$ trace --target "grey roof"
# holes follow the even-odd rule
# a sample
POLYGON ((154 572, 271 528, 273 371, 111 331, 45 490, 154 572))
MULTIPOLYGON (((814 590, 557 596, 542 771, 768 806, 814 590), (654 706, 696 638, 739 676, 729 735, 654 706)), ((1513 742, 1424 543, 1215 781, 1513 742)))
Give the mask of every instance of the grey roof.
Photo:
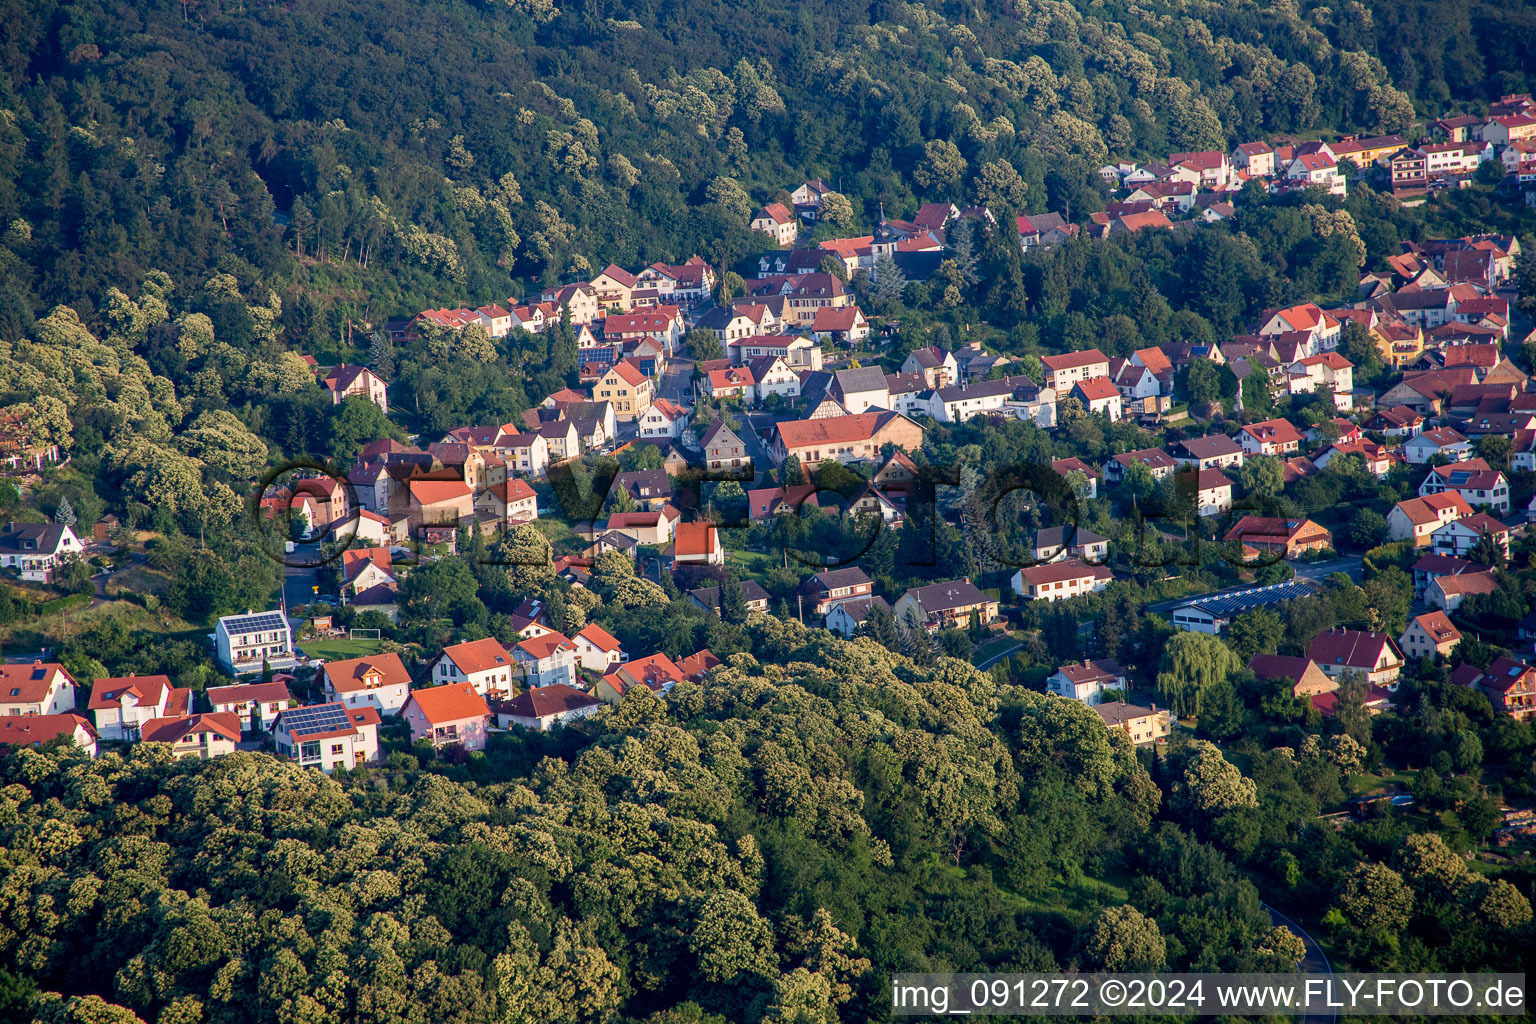
POLYGON ((1108 726, 1123 725, 1131 721, 1152 716, 1159 713, 1153 709, 1130 704, 1123 702, 1109 702, 1094 705, 1094 709, 1108 726))
MULTIPOLYGON (((1045 548, 1060 547, 1067 543, 1068 528, 1064 526, 1039 529, 1036 533, 1035 543, 1036 549, 1045 548)), ((1107 538, 1079 526, 1072 532, 1071 543, 1078 546, 1095 543, 1106 542, 1107 538)))
POLYGON ((872 582, 870 578, 861 568, 854 567, 822 571, 810 579, 827 590, 853 586, 872 582))
POLYGON ((878 596, 857 598, 843 601, 836 604, 833 609, 829 609, 829 616, 833 610, 840 610, 847 615, 856 623, 862 623, 868 618, 869 610, 876 605, 884 607, 887 611, 891 610, 889 605, 885 598, 878 596))
POLYGON ((885 373, 878 367, 864 367, 855 369, 847 369, 836 371, 835 380, 838 391, 845 396, 852 394, 875 391, 883 392, 887 390, 885 373))
POLYGON ((958 580, 933 584, 910 589, 906 594, 913 597, 927 614, 931 615, 937 612, 994 601, 973 584, 964 580, 958 580))
POLYGON ((673 490, 671 480, 664 469, 621 472, 616 478, 615 484, 626 489, 637 499, 646 499, 670 496, 673 490))
MULTIPOLYGON (((721 586, 699 588, 689 591, 690 596, 706 608, 712 610, 719 607, 721 586)), ((757 582, 750 580, 744 580, 739 583, 745 602, 767 602, 770 598, 769 593, 757 582)))
MULTIPOLYGON (((938 389, 937 394, 942 401, 948 402, 1001 395, 1011 395, 1020 382, 1007 378, 989 381, 976 381, 969 384, 951 386, 938 389)), ((1023 378, 1026 383, 1029 378, 1023 378)))
POLYGON ((62 541, 67 527, 61 524, 43 523, 9 523, 0 538, 0 550, 17 552, 52 553, 56 551, 62 541))
POLYGON ((1182 441, 1176 446, 1182 448, 1191 458, 1202 459, 1220 457, 1237 454, 1242 451, 1241 446, 1230 437, 1224 434, 1216 434, 1182 441))
POLYGON ((1322 587, 1315 580, 1299 579, 1286 583, 1253 588, 1237 592, 1192 600, 1173 609, 1194 608, 1216 617, 1228 618, 1249 610, 1316 593, 1322 587))

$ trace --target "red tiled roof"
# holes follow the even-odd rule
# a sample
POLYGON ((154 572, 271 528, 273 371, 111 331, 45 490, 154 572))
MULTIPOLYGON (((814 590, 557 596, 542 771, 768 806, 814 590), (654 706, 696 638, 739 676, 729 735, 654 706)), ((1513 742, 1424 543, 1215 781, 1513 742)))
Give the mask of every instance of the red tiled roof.
POLYGON ((327 663, 322 669, 332 689, 339 694, 365 689, 364 678, 375 672, 380 678, 380 685, 388 686, 403 683, 410 684, 410 676, 398 655, 392 652, 388 652, 363 657, 327 663))
POLYGON ((585 640, 597 649, 606 653, 622 649, 619 641, 600 626, 594 623, 588 623, 577 635, 577 639, 585 640))
POLYGON ((509 667, 512 663, 512 656, 495 638, 485 638, 480 640, 461 643, 444 648, 443 656, 448 657, 457 668, 466 675, 500 667, 509 667))
POLYGON ((0 703, 32 703, 44 700, 52 687, 56 675, 61 675, 68 682, 74 682, 59 663, 29 663, 0 665, 0 703))
POLYGON ((489 718, 490 709, 483 697, 477 693, 470 683, 456 683, 416 690, 411 693, 409 703, 413 703, 428 722, 436 725, 476 718, 489 718))
POLYGON ((186 736, 204 732, 214 733, 236 743, 241 740, 241 720, 237 714, 225 712, 221 713, 207 713, 178 717, 159 717, 148 720, 141 726, 141 739, 146 742, 176 743, 186 736))
POLYGON ((411 481, 409 485, 412 499, 422 506, 460 499, 470 496, 472 492, 469 485, 460 480, 425 480, 417 479, 411 481))
POLYGON ((89 711, 119 706, 123 696, 131 692, 136 696, 139 706, 158 705, 163 694, 171 689, 171 682, 166 675, 147 675, 143 676, 107 677, 94 680, 88 704, 89 711))
POLYGON ((1059 371, 1079 368, 1099 363, 1108 363, 1108 358, 1099 349, 1094 348, 1057 355, 1041 356, 1041 362, 1048 370, 1059 371))
POLYGON ((711 522, 682 523, 677 525, 674 538, 674 555, 679 556, 712 555, 718 548, 719 542, 715 524, 711 522))

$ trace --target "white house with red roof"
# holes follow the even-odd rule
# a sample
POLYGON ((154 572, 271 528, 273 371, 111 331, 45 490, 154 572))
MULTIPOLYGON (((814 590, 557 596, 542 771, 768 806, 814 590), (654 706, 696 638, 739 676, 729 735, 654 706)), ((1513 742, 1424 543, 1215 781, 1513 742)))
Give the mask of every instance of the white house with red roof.
POLYGON ((602 272, 592 278, 589 283, 595 294, 597 304, 602 310, 626 312, 632 307, 632 294, 639 283, 637 277, 626 270, 610 263, 602 272))
POLYGON ((1238 436, 1239 443, 1247 455, 1258 455, 1275 456, 1298 452, 1303 437, 1294 425, 1282 417, 1243 426, 1238 436))
POLYGON ((659 653, 620 664, 603 676, 593 689, 594 696, 611 703, 617 703, 630 688, 643 686, 655 693, 664 694, 686 679, 686 675, 679 666, 663 653, 659 653))
POLYGON ((478 693, 510 696, 521 673, 515 663, 513 655, 493 637, 447 646, 433 665, 430 674, 435 683, 469 682, 478 693))
POLYGON ((412 693, 402 713, 402 717, 410 727, 413 742, 428 741, 437 748, 458 744, 469 750, 483 750, 486 745, 492 720, 491 710, 485 699, 469 683, 452 683, 418 690, 412 693))
POLYGON ((15 749, 24 746, 35 746, 65 736, 72 739, 76 748, 83 751, 91 758, 97 757, 97 734, 87 719, 78 713, 65 712, 57 714, 0 717, 0 748, 15 749))
POLYGON ((1415 548, 1431 546, 1433 533, 1443 526, 1473 513, 1472 507, 1455 491, 1407 499, 1396 504, 1386 517, 1391 541, 1413 540, 1415 548))
POLYGON ((1216 150, 1170 154, 1168 161, 1169 168, 1181 173, 1181 179, 1187 180, 1201 188, 1215 190, 1225 188, 1233 179, 1233 164, 1225 152, 1216 150))
POLYGON ((388 384, 370 369, 362 366, 340 364, 325 372, 320 381, 331 394, 334 405, 340 405, 348 396, 358 396, 370 401, 384 413, 388 412, 387 390, 388 384))
POLYGON ((575 682, 577 658, 577 645, 562 633, 550 630, 519 641, 511 647, 512 657, 525 686, 546 686, 558 683, 571 684, 575 682))
POLYGON ((397 715, 404 705, 410 691, 411 678, 398 654, 387 652, 328 663, 320 667, 316 682, 321 685, 328 701, 352 708, 372 707, 381 715, 397 715))
POLYGON ((1395 690, 1404 659, 1394 640, 1387 634, 1349 629, 1335 629, 1315 636, 1308 648, 1307 656, 1332 678, 1338 679, 1350 671, 1360 674, 1368 684, 1395 690))
POLYGON ((1473 458, 1460 463, 1433 467, 1420 486, 1418 495, 1423 496, 1454 491, 1473 507, 1486 506, 1502 516, 1508 514, 1510 506, 1510 484, 1502 472, 1492 468, 1482 458, 1473 458))
POLYGON ((88 707, 92 714, 97 734, 103 739, 136 742, 145 723, 154 718, 184 716, 190 711, 191 689, 175 689, 166 675, 131 676, 99 678, 94 681, 88 707))
POLYGON ((232 714, 241 720, 242 726, 257 731, 269 731, 281 711, 288 707, 292 699, 285 677, 266 681, 208 688, 205 693, 214 712, 232 714))
POLYGON ((301 766, 317 768, 328 774, 338 768, 354 768, 373 763, 378 759, 378 728, 381 719, 373 706, 348 707, 339 703, 291 708, 280 713, 272 731, 278 756, 298 761, 301 766))
POLYGON ((783 203, 773 202, 759 209, 754 215, 750 223, 751 230, 766 233, 781 247, 793 244, 798 234, 798 225, 794 214, 783 203))
POLYGON ((1273 337, 1299 332, 1307 338, 1307 350, 1300 353, 1303 358, 1321 351, 1329 351, 1337 347, 1342 328, 1341 322, 1324 311, 1316 303, 1304 303, 1292 307, 1264 312, 1258 333, 1262 337, 1273 337))
POLYGON ((1084 410, 1090 414, 1104 414, 1113 422, 1123 418, 1123 395, 1108 376, 1097 376, 1080 380, 1071 386, 1070 395, 1080 402, 1084 410))
POLYGON ((1410 620, 1397 642, 1400 649, 1407 658, 1416 660, 1433 656, 1449 657, 1461 638, 1461 633, 1449 620, 1444 612, 1436 610, 1417 616, 1410 620))
POLYGON ((619 641, 596 623, 589 623, 573 637, 577 662, 582 669, 604 674, 627 659, 619 641))
POLYGON ((1067 664, 1059 667, 1057 671, 1046 679, 1047 692, 1090 705, 1102 703, 1105 689, 1114 689, 1126 693, 1128 689, 1128 677, 1126 672, 1114 659, 1099 659, 1067 664))
POLYGON ((559 684, 548 687, 531 688, 499 707, 497 717, 503 727, 516 727, 545 731, 591 714, 603 706, 603 701, 589 694, 568 685, 559 684))
POLYGON ((690 420, 690 411, 666 398, 657 398, 639 419, 638 436, 644 439, 660 439, 677 440, 687 431, 690 420))
POLYGON ((1501 552, 1507 560, 1510 554, 1511 529, 1499 520, 1483 512, 1474 512, 1437 528, 1431 535, 1431 548, 1435 554, 1457 557, 1468 557, 1481 540, 1488 538, 1495 549, 1501 552))
POLYGON ((195 757, 206 760, 234 753, 242 736, 242 722, 237 715, 215 712, 198 714, 157 717, 144 722, 139 737, 142 741, 168 744, 174 757, 195 757))
POLYGON ((1044 385, 1063 394, 1079 381, 1097 377, 1109 377, 1109 358, 1096 348, 1057 355, 1041 356, 1041 362, 1045 372, 1044 385))

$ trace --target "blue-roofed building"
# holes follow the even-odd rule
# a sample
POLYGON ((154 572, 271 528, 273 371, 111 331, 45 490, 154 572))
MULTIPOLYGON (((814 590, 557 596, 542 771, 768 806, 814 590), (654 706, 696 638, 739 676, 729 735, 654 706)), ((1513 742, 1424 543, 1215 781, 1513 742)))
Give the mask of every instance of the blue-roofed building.
POLYGON ((1170 616, 1176 629, 1219 635, 1235 617, 1249 611, 1316 593, 1322 588, 1315 580, 1297 579, 1285 583, 1214 594, 1194 599, 1173 609, 1170 616))

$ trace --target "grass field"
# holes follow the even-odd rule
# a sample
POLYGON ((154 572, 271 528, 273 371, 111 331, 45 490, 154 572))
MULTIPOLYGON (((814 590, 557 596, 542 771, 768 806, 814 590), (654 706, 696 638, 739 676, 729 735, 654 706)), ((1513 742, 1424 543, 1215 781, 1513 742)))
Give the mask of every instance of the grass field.
POLYGON ((298 641, 298 645, 310 658, 322 658, 328 661, 342 660, 379 653, 382 649, 382 641, 370 639, 355 639, 347 637, 328 637, 323 639, 298 641))
POLYGON ((10 624, 0 628, 0 651, 9 654, 34 652, 42 648, 52 648, 65 636, 80 632, 94 624, 113 619, 122 619, 132 632, 167 634, 185 633, 194 638, 208 631, 162 612, 151 613, 140 605, 127 601, 109 601, 92 607, 72 609, 44 617, 10 624))
POLYGON ((974 649, 970 657, 972 664, 979 664, 996 655, 1020 644, 1020 638, 1012 634, 1005 634, 985 641, 974 649))

